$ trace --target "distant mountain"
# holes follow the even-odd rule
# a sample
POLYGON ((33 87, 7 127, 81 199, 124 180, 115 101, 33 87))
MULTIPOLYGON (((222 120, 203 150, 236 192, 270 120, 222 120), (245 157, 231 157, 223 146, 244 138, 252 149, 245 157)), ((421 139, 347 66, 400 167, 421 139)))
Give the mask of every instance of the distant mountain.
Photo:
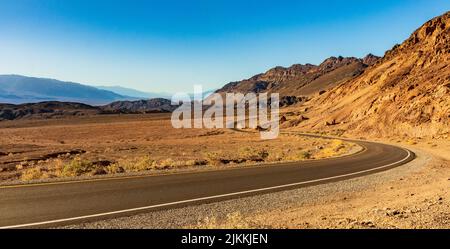
POLYGON ((16 105, 12 104, 0 104, 0 121, 5 120, 25 119, 36 118, 53 118, 57 117, 78 116, 98 114, 101 112, 101 108, 79 103, 65 102, 49 101, 51 102, 45 102, 25 104, 16 105))
POLYGON ((48 101, 80 102, 93 105, 103 105, 114 101, 134 99, 134 98, 118 94, 111 91, 98 89, 94 87, 72 82, 64 82, 53 79, 30 77, 15 75, 0 75, 0 102, 17 104, 26 103, 48 101))
POLYGON ((106 114, 127 114, 150 113, 162 113, 171 112, 178 106, 172 106, 170 100, 159 98, 154 99, 133 101, 118 101, 102 106, 93 106, 85 104, 72 102, 46 101, 45 102, 21 104, 0 104, 0 121, 5 120, 55 118, 61 118, 75 116, 97 115, 106 114))
POLYGON ((162 98, 156 98, 154 99, 145 100, 129 101, 117 101, 101 107, 102 110, 106 112, 118 113, 143 113, 164 112, 171 112, 178 107, 171 105, 171 100, 166 99, 162 98))
POLYGON ((127 88, 119 86, 97 86, 96 88, 113 92, 120 95, 125 96, 134 97, 140 99, 161 98, 170 98, 171 94, 167 93, 159 93, 145 92, 137 90, 131 88, 127 88))
POLYGON ((328 89, 357 76, 364 72, 365 69, 378 61, 379 57, 370 54, 362 59, 351 57, 331 57, 327 59, 319 65, 305 64, 296 64, 287 68, 279 66, 245 80, 230 83, 215 92, 219 93, 236 92, 246 93, 274 92, 279 93, 281 97, 294 96, 307 96, 328 89))
MULTIPOLYGON (((212 94, 215 93, 216 90, 206 90, 208 91, 203 91, 202 95, 203 97, 203 99, 205 99, 212 94)), ((189 94, 191 97, 192 100, 194 98, 194 94, 190 93, 192 94, 189 94)))

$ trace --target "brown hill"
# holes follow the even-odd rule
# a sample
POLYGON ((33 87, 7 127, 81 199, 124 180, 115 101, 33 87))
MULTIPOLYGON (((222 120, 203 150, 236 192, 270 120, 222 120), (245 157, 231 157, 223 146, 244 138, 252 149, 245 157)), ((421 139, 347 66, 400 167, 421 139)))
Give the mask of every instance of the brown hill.
POLYGON ((154 99, 133 101, 118 101, 102 106, 91 106, 86 104, 71 102, 65 102, 51 101, 35 103, 21 104, 4 104, 0 103, 0 121, 8 120, 25 119, 58 118, 74 116, 96 115, 105 114, 123 114, 146 113, 160 113, 173 111, 178 106, 172 106, 170 100, 159 98, 154 99))
POLYGON ((79 103, 68 102, 48 101, 50 102, 45 102, 25 104, 13 105, 15 104, 0 104, 0 121, 5 120, 12 120, 26 118, 49 118, 69 116, 75 116, 95 114, 99 112, 99 108, 88 105, 79 103))
POLYGON ((302 109, 308 111, 302 114, 310 119, 299 123, 298 127, 309 130, 340 129, 353 133, 376 136, 408 136, 421 137, 425 136, 440 137, 448 137, 450 127, 450 11, 443 15, 430 20, 417 30, 402 45, 397 45, 391 50, 386 52, 385 56, 361 75, 338 86, 326 93, 307 102, 302 109))
POLYGON ((156 98, 152 99, 145 100, 129 101, 117 101, 101 107, 102 110, 108 112, 134 113, 152 113, 167 112, 171 112, 178 107, 174 105, 171 105, 171 101, 163 98, 156 98))
POLYGON ((236 92, 246 93, 251 92, 257 93, 264 92, 275 92, 280 93, 280 96, 305 96, 312 95, 322 90, 326 90, 343 82, 353 78, 359 75, 370 65, 375 64, 379 57, 370 54, 366 57, 362 59, 351 57, 332 57, 327 59, 318 66, 310 64, 295 64, 288 68, 282 67, 276 67, 269 70, 265 73, 256 75, 248 79, 236 82, 232 82, 226 85, 222 88, 216 91, 217 93, 236 92))

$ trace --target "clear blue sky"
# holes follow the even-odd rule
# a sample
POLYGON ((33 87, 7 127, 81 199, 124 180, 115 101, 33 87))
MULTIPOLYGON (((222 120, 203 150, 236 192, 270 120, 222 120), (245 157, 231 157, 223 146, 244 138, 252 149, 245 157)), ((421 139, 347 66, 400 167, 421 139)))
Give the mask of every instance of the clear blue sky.
POLYGON ((429 19, 450 10, 450 0, 382 0, 314 1, 216 0, 194 1, 94 0, 0 0, 0 74, 21 74, 31 76, 47 77, 97 85, 120 85, 147 91, 161 92, 192 91, 192 84, 203 84, 206 89, 216 88, 226 83, 249 77, 277 65, 286 66, 296 63, 319 63, 327 57, 337 55, 361 57, 368 53, 381 55, 395 44, 401 42, 423 23, 429 19))

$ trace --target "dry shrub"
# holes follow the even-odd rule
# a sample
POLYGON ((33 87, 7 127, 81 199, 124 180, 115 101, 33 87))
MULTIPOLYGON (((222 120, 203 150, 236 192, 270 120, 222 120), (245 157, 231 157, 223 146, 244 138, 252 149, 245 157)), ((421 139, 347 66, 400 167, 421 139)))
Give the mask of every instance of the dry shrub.
POLYGON ((237 163, 235 164, 250 162, 263 162, 269 157, 269 153, 264 149, 257 149, 249 147, 245 147, 240 149, 236 153, 230 152, 232 153, 214 152, 209 152, 205 154, 206 161, 210 165, 232 164, 237 163))
MULTIPOLYGON (((316 155, 317 158, 325 158, 337 156, 343 154, 347 151, 346 149, 348 144, 344 143, 342 140, 334 139, 330 142, 330 143, 326 145, 326 147, 319 151, 316 155)), ((348 147, 350 148, 353 146, 351 145, 348 147)))
POLYGON ((62 173, 63 169, 65 164, 64 164, 63 160, 62 160, 58 158, 58 159, 53 160, 49 167, 54 170, 56 176, 63 176, 62 173))
POLYGON ((246 147, 238 149, 236 153, 210 152, 205 154, 205 157, 209 165, 213 165, 230 164, 234 163, 238 164, 243 163, 268 162, 293 161, 299 161, 311 159, 333 157, 345 153, 347 149, 353 147, 339 139, 334 139, 320 146, 316 143, 313 143, 317 149, 293 148, 282 149, 278 148, 273 148, 270 150, 263 148, 258 148, 246 147))
POLYGON ((156 169, 166 169, 177 168, 195 166, 205 165, 208 163, 204 160, 177 160, 177 161, 170 158, 169 158, 157 162, 155 168, 156 169))
POLYGON ((33 167, 24 170, 21 175, 21 180, 23 181, 27 181, 39 179, 44 179, 49 177, 49 176, 45 170, 43 168, 39 167, 33 167))
POLYGON ((297 151, 297 152, 289 154, 289 155, 285 157, 285 160, 290 161, 300 161, 310 159, 314 158, 313 157, 312 153, 309 151, 297 151))
POLYGON ((15 167, 18 169, 24 169, 22 173, 21 174, 21 180, 26 181, 38 179, 45 179, 54 177, 65 176, 63 173, 64 166, 64 162, 60 159, 56 159, 54 160, 44 162, 46 163, 45 167, 41 166, 26 168, 24 168, 23 164, 20 164, 15 167))
POLYGON ((222 158, 224 158, 224 157, 223 153, 219 152, 208 152, 204 154, 207 161, 208 165, 220 165, 221 163, 222 158))
POLYGON ((276 162, 284 160, 286 158, 285 154, 281 151, 276 151, 278 152, 270 152, 266 160, 270 162, 276 162))
POLYGON ((345 147, 345 145, 343 141, 338 139, 333 139, 331 143, 331 147, 337 151, 345 147))
POLYGON ((154 168, 156 164, 155 165, 155 160, 151 159, 150 156, 147 155, 137 160, 137 162, 131 165, 130 164, 126 165, 129 166, 124 169, 127 171, 140 171, 149 170, 154 168))
POLYGON ((109 174, 124 173, 125 171, 125 169, 118 163, 115 163, 111 164, 109 166, 105 167, 106 172, 109 174))
POLYGON ((22 162, 20 163, 15 166, 16 170, 21 170, 25 168, 25 163, 22 162))
POLYGON ((238 151, 238 159, 240 159, 243 161, 247 161, 260 162, 265 161, 265 160, 269 155, 269 153, 264 149, 257 149, 250 147, 246 147, 241 149, 238 151))
POLYGON ((139 158, 131 159, 121 159, 117 161, 119 162, 109 165, 111 166, 106 167, 106 171, 110 173, 134 172, 144 171, 148 170, 153 169, 155 168, 156 164, 155 160, 151 159, 147 154, 146 156, 139 158))
POLYGON ((188 160, 185 162, 185 166, 191 167, 192 166, 196 166, 204 164, 205 162, 200 161, 202 160, 188 160))
POLYGON ((165 159, 157 163, 155 167, 157 169, 168 169, 173 168, 178 166, 178 167, 183 165, 183 163, 181 162, 177 162, 173 160, 170 158, 166 159, 165 159))
POLYGON ((193 166, 202 165, 206 165, 206 160, 186 160, 188 161, 180 160, 176 161, 170 158, 158 161, 151 159, 147 154, 146 156, 132 159, 121 159, 117 162, 108 166, 105 168, 106 172, 110 174, 128 172, 136 172, 152 170, 162 170, 175 168, 180 167, 193 166))
POLYGON ((95 168, 94 166, 91 162, 83 160, 78 156, 72 160, 68 163, 63 166, 60 175, 66 177, 70 177, 79 176, 84 174, 89 173, 95 168))

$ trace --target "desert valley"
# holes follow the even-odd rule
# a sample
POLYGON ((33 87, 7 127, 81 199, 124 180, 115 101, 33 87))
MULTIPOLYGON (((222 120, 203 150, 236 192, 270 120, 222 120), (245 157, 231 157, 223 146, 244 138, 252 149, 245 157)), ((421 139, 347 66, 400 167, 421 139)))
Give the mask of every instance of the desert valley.
MULTIPOLYGON (((362 58, 336 56, 328 58, 318 65, 296 64, 289 67, 276 67, 247 79, 226 84, 215 92, 221 94, 230 93, 280 93, 280 136, 272 140, 261 140, 256 129, 174 129, 170 122, 171 113, 175 108, 168 99, 161 97, 143 100, 104 90, 88 88, 93 97, 66 96, 66 101, 48 99, 51 88, 62 89, 65 83, 40 79, 50 90, 38 96, 46 100, 32 103, 0 103, 0 191, 16 186, 126 177, 170 175, 272 166, 285 163, 345 159, 366 150, 356 141, 371 141, 406 148, 415 154, 416 159, 398 167, 365 176, 296 189, 288 189, 191 206, 89 221, 78 224, 58 224, 54 226, 73 228, 337 228, 450 228, 450 11, 423 24, 404 42, 395 46, 380 57, 370 54, 362 58), (96 99, 90 103, 83 102, 83 98, 96 99), (175 221, 180 215, 187 218, 175 221)), ((4 76, 0 84, 20 85, 33 84, 33 79, 20 76, 4 76)), ((1 100, 29 99, 34 89, 30 89, 20 98, 17 92, 1 95, 1 100)), ((85 91, 77 85, 71 85, 69 92, 85 91)))

